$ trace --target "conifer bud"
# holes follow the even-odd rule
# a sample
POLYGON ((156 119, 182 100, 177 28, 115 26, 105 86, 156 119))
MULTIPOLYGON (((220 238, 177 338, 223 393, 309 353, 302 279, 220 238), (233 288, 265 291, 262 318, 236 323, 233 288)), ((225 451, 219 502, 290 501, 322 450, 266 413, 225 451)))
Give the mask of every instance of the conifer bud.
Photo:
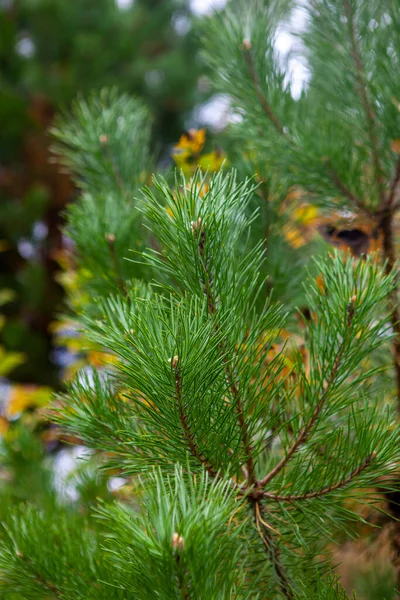
POLYGON ((201 223, 202 223, 201 217, 200 217, 196 220, 198 221, 191 221, 190 225, 193 232, 197 232, 201 227, 201 223))
POLYGON ((99 136, 99 140, 102 145, 104 145, 108 143, 109 139, 107 135, 103 134, 99 136))
POLYGON ((172 545, 173 549, 180 552, 184 550, 184 538, 180 536, 177 532, 174 532, 173 536, 172 537, 172 545))
POLYGON ((249 39, 245 38, 242 43, 244 49, 248 50, 247 51, 251 50, 252 46, 252 45, 249 39))
POLYGON ((351 298, 351 302, 354 304, 356 302, 357 298, 356 294, 355 296, 354 294, 351 298))
POLYGON ((107 241, 110 245, 114 245, 115 241, 115 235, 111 233, 109 233, 105 235, 106 242, 107 241))
POLYGON ((174 356, 173 358, 169 358, 168 361, 171 365, 172 364, 173 369, 176 369, 178 362, 178 356, 174 356))

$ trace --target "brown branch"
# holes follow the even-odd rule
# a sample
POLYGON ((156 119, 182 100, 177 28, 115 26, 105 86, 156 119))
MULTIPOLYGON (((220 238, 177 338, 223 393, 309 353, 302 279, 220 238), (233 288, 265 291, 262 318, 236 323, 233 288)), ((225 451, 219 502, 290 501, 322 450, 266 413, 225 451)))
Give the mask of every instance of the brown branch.
MULTIPOLYGON (((279 462, 259 483, 261 488, 270 482, 286 465, 299 448, 306 442, 329 396, 330 390, 335 380, 343 354, 347 339, 346 336, 342 342, 334 362, 333 368, 325 389, 320 400, 316 406, 308 422, 303 428, 297 438, 289 449, 287 453, 279 462)), ((351 300, 347 309, 347 324, 346 333, 348 332, 354 313, 354 304, 351 300)))
POLYGON ((317 491, 294 495, 281 496, 281 495, 264 492, 263 497, 264 498, 281 502, 290 502, 318 498, 344 487, 348 484, 365 470, 376 456, 376 452, 372 452, 368 457, 345 478, 335 484, 326 487, 317 491))
POLYGON ((280 552, 275 543, 271 531, 271 527, 268 526, 262 516, 262 507, 260 501, 258 500, 254 502, 254 510, 256 526, 257 530, 271 561, 279 582, 279 586, 283 595, 289 600, 294 600, 295 596, 289 581, 280 560, 280 552))
POLYGON ((264 95, 254 63, 251 48, 251 43, 247 40, 245 40, 241 47, 245 61, 249 76, 251 77, 257 97, 264 112, 275 128, 280 134, 285 135, 285 132, 283 126, 273 111, 264 95))
POLYGON ((118 286, 123 294, 127 296, 127 290, 123 279, 120 271, 118 259, 115 248, 115 235, 111 233, 106 234, 106 240, 108 244, 110 252, 111 257, 113 264, 118 286))
POLYGON ((190 596, 186 585, 185 584, 185 577, 180 571, 180 556, 179 552, 183 551, 184 547, 184 542, 183 538, 178 536, 178 534, 174 534, 173 539, 173 548, 177 553, 175 557, 176 562, 178 571, 178 577, 177 575, 178 583, 178 590, 182 599, 183 600, 189 600, 190 596))
MULTIPOLYGON (((249 480, 249 477, 247 469, 245 465, 242 465, 241 467, 241 471, 244 478, 246 482, 249 480)), ((234 453, 232 449, 228 449, 228 454, 233 457, 234 455, 234 453)), ((240 489, 241 489, 240 485, 239 488, 240 489)))
POLYGON ((350 39, 352 50, 352 56, 355 64, 358 83, 358 90, 361 102, 363 106, 367 120, 369 137, 370 138, 372 158, 374 166, 377 189, 382 204, 385 200, 384 181, 383 172, 380 157, 380 152, 376 128, 375 116, 371 99, 370 99, 358 42, 358 34, 356 28, 356 24, 349 0, 343 0, 343 4, 349 27, 350 39))
POLYGON ((178 360, 176 356, 173 361, 177 363, 173 367, 175 371, 176 399, 177 406, 178 408, 180 421, 187 441, 192 454, 204 467, 213 478, 217 477, 217 473, 210 463, 199 449, 197 444, 195 441, 195 437, 189 425, 186 410, 186 406, 183 402, 182 385, 182 380, 180 370, 177 364, 178 360))
POLYGON ((36 582, 49 591, 57 598, 62 598, 62 592, 54 585, 50 582, 45 579, 42 575, 35 570, 29 558, 25 556, 21 552, 17 552, 17 557, 23 561, 29 568, 33 574, 36 582))
MULTIPOLYGON (((248 475, 248 481, 255 485, 257 484, 255 473, 255 466, 253 456, 253 450, 244 414, 243 406, 235 375, 233 372, 225 353, 226 341, 222 340, 220 347, 226 374, 228 387, 233 398, 236 410, 242 442, 246 457, 246 463, 248 475)), ((200 232, 199 253, 203 264, 204 272, 203 291, 207 299, 208 310, 213 317, 216 311, 216 304, 213 293, 213 282, 212 275, 208 268, 205 253, 205 231, 203 227, 200 232)), ((196 236, 198 233, 198 229, 194 228, 193 230, 196 236)), ((215 327, 217 332, 219 328, 218 322, 215 327)))
POLYGON ((183 600, 189 600, 189 593, 187 587, 185 583, 185 574, 181 570, 181 558, 180 553, 184 551, 185 547, 185 541, 182 536, 175 532, 172 537, 172 549, 175 555, 175 559, 178 572, 177 574, 178 584, 179 597, 183 600))
POLYGON ((178 578, 178 588, 180 593, 180 597, 184 600, 189 600, 190 598, 187 588, 181 580, 182 579, 178 578))
POLYGON ((399 274, 395 271, 396 257, 394 241, 394 233, 393 212, 389 212, 381 221, 380 226, 383 238, 383 250, 385 261, 385 274, 388 275, 395 273, 395 284, 389 298, 391 306, 391 324, 393 329, 394 335, 392 343, 393 351, 396 380, 397 404, 397 409, 400 414, 400 314, 398 298, 399 282, 399 274))
POLYGON ((395 173, 392 180, 390 184, 388 196, 386 200, 385 204, 388 209, 393 208, 394 212, 399 206, 399 204, 393 205, 396 195, 397 190, 400 183, 400 157, 399 157, 396 164, 396 168, 395 173))

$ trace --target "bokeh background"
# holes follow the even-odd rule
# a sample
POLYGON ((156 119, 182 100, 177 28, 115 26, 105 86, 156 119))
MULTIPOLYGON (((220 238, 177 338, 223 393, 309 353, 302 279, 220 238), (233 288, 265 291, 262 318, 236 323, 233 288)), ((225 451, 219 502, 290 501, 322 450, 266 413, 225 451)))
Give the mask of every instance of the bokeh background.
MULTIPOLYGON (((74 200, 75 190, 69 177, 52 158, 49 130, 56 114, 69 108, 77 94, 86 95, 90 92, 113 86, 143 98, 153 113, 153 141, 161 161, 170 161, 170 148, 185 128, 206 126, 220 128, 225 117, 223 99, 211 99, 206 74, 206 65, 202 64, 192 25, 198 15, 213 10, 208 0, 14 0, 0 0, 0 273, 1 333, 0 375, 15 382, 58 388, 67 357, 61 347, 55 347, 52 326, 56 313, 63 310, 63 290, 57 281, 60 253, 68 242, 62 235, 63 207, 74 200)), ((211 3, 216 7, 223 5, 222 1, 211 3)))

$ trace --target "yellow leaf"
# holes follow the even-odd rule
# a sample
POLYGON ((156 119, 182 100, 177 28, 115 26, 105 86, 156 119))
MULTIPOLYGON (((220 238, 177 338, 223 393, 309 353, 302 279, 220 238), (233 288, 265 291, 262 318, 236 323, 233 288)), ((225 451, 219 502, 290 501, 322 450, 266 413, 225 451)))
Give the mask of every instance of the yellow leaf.
POLYGON ((298 221, 303 224, 311 224, 318 216, 318 210, 316 206, 311 205, 307 204, 303 204, 294 211, 294 218, 298 221))
POLYGON ((7 375, 14 369, 25 362, 26 358, 23 353, 11 352, 7 352, 4 348, 0 346, 0 376, 3 377, 7 375))
POLYGON ((185 152, 181 154, 173 154, 173 158, 176 165, 185 175, 190 175, 195 171, 196 165, 192 160, 192 156, 189 152, 185 152))
POLYGON ((107 364, 112 364, 116 362, 116 358, 113 354, 95 350, 93 350, 88 353, 87 360, 90 366, 99 367, 104 366, 107 364))
POLYGON ((206 137, 206 130, 203 128, 198 130, 194 129, 190 129, 187 133, 182 135, 178 143, 174 147, 173 154, 183 154, 181 153, 197 154, 201 151, 204 145, 206 137))
POLYGON ((50 387, 17 384, 12 387, 9 396, 7 406, 7 412, 9 417, 16 416, 29 408, 35 408, 47 405, 51 398, 53 393, 50 387))
POLYGON ((198 164, 203 170, 207 170, 213 172, 220 170, 222 166, 227 166, 228 162, 224 153, 219 150, 213 150, 215 151, 202 155, 199 160, 198 164))
POLYGON ((288 224, 283 227, 283 233, 286 240, 289 244, 293 248, 297 249, 305 245, 307 241, 299 229, 294 227, 288 224))

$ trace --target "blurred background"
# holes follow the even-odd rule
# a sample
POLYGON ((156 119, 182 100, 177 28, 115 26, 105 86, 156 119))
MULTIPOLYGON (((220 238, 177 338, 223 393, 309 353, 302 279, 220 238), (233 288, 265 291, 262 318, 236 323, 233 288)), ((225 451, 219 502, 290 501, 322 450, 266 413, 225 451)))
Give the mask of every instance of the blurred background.
POLYGON ((68 113, 77 95, 86 96, 108 87, 142 98, 152 113, 152 144, 162 168, 173 164, 172 149, 185 130, 206 126, 210 135, 223 126, 228 116, 228 104, 224 98, 211 96, 206 65, 202 63, 194 27, 196 19, 225 4, 222 0, 59 0, 0 0, 0 518, 7 513, 7 507, 19 502, 32 502, 40 506, 53 502, 56 494, 81 500, 89 505, 99 495, 106 496, 119 483, 99 478, 96 472, 85 473, 85 484, 77 494, 77 479, 69 486, 67 475, 80 469, 75 458, 85 452, 78 440, 64 440, 46 418, 45 410, 53 396, 78 369, 102 362, 97 352, 84 349, 74 323, 69 324, 71 303, 79 292, 71 243, 63 232, 65 207, 77 197, 78 192, 70 176, 59 163, 52 149, 53 140, 49 132, 57 115, 68 113))
POLYGON ((4 403, 9 381, 58 389, 67 357, 62 348, 55 347, 52 326, 56 314, 63 309, 63 289, 57 280, 63 248, 67 242, 62 236, 63 208, 74 199, 75 186, 52 157, 49 130, 56 114, 69 108, 76 95, 113 86, 143 98, 153 113, 153 142, 162 161, 170 161, 170 149, 183 131, 193 127, 220 128, 226 118, 224 98, 210 98, 206 65, 202 64, 192 26, 195 18, 225 4, 221 0, 71 0, 0 0, 0 302, 1 306, 0 365, 4 403))

